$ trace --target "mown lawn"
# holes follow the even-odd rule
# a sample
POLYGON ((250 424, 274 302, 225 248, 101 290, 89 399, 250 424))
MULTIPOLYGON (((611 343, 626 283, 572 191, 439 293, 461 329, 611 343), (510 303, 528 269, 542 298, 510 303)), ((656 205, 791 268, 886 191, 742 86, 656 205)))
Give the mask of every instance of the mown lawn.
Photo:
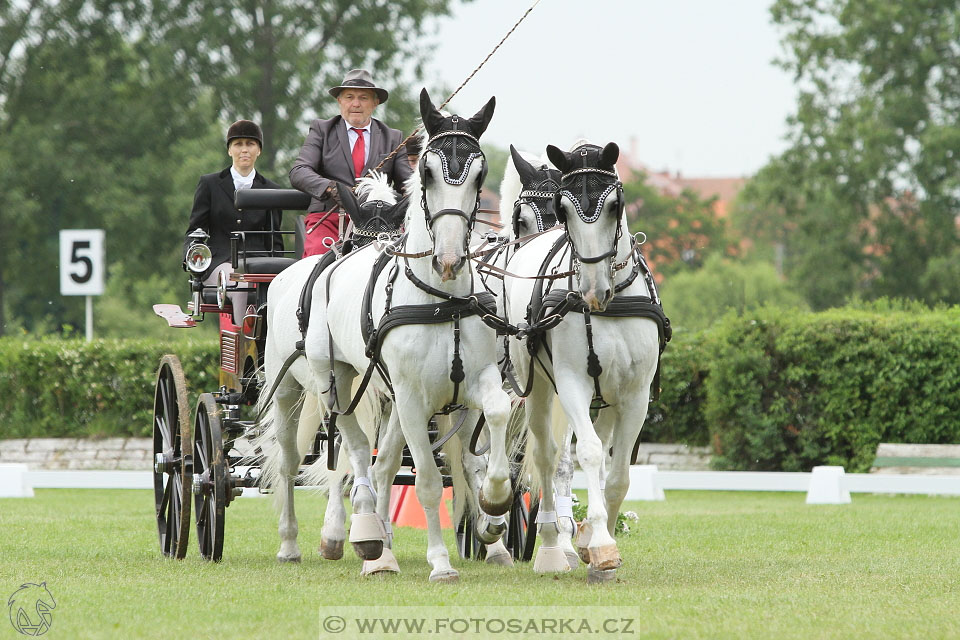
MULTIPOLYGON (((960 500, 948 498, 855 495, 851 506, 806 506, 803 494, 668 492, 667 502, 627 504, 641 516, 629 534, 617 538, 625 561, 614 584, 586 585, 586 567, 558 577, 534 575, 531 567, 501 568, 455 559, 461 581, 455 585, 429 585, 424 532, 399 528, 394 548, 404 573, 386 578, 360 579, 360 562, 348 547, 343 561, 322 561, 317 554, 324 499, 298 491, 302 565, 279 565, 273 560, 277 545, 276 519, 269 499, 241 499, 228 508, 224 562, 214 565, 202 561, 192 545, 186 561, 170 561, 159 556, 150 492, 139 491, 38 490, 35 499, 0 499, 0 599, 4 602, 24 582, 46 582, 57 602, 48 638, 306 638, 351 636, 320 636, 319 607, 390 605, 501 605, 557 606, 604 605, 633 620, 630 637, 688 638, 957 638, 960 630, 960 500)), ((6 621, 0 619, 0 639, 23 637, 6 621)), ((536 609, 518 609, 516 613, 528 616, 536 609)), ((453 533, 448 531, 448 545, 453 552, 453 533)))

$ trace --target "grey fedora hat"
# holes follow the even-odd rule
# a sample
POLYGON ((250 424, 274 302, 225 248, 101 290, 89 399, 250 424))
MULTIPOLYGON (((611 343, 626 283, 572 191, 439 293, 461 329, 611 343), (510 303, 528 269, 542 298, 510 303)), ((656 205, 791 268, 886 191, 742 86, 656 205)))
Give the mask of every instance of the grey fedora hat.
POLYGON ((330 88, 327 93, 336 98, 343 89, 353 88, 370 89, 374 91, 379 99, 380 103, 386 103, 389 93, 384 89, 376 86, 369 71, 362 69, 354 69, 347 73, 341 85, 330 88))

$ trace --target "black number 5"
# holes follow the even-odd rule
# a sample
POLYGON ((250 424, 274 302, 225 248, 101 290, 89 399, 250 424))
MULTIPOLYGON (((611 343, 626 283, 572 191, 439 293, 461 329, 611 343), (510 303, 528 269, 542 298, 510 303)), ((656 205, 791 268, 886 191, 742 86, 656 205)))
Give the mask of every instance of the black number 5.
POLYGON ((93 271, 93 265, 91 259, 86 256, 77 256, 78 250, 90 248, 90 241, 74 241, 72 244, 71 263, 81 263, 85 265, 85 272, 81 273, 71 273, 70 278, 75 282, 79 284, 86 283, 91 279, 93 271))

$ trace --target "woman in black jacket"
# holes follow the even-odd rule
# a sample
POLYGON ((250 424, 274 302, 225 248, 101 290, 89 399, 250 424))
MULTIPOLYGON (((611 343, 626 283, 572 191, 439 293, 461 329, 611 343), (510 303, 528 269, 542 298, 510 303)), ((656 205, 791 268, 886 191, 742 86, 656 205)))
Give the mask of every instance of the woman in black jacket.
MULTIPOLYGON (((280 231, 281 210, 248 210, 238 211, 234 205, 234 196, 237 190, 244 188, 281 188, 255 170, 254 165, 262 150, 263 136, 261 128, 253 121, 239 120, 229 127, 226 138, 227 150, 233 165, 220 172, 203 175, 198 183, 184 245, 184 257, 192 240, 188 235, 200 227, 210 236, 206 244, 212 252, 211 266, 203 274, 203 284, 216 285, 220 271, 228 275, 233 271, 230 262, 230 233, 237 231, 280 231)), ((254 234, 246 237, 244 248, 246 252, 255 251, 283 250, 282 235, 277 234, 254 234)), ((245 315, 247 293, 242 289, 229 294, 235 323, 239 325, 245 315)))

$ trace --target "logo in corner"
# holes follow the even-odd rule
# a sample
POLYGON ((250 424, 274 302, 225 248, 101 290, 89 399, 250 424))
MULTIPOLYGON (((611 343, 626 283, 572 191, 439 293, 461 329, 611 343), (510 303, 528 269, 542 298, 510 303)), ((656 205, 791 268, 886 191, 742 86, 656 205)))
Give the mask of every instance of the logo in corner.
POLYGON ((49 630, 52 620, 51 612, 56 606, 56 602, 44 582, 40 584, 28 583, 22 584, 20 588, 10 596, 8 603, 10 620, 13 626, 19 633, 29 636, 39 636, 44 634, 49 630))

